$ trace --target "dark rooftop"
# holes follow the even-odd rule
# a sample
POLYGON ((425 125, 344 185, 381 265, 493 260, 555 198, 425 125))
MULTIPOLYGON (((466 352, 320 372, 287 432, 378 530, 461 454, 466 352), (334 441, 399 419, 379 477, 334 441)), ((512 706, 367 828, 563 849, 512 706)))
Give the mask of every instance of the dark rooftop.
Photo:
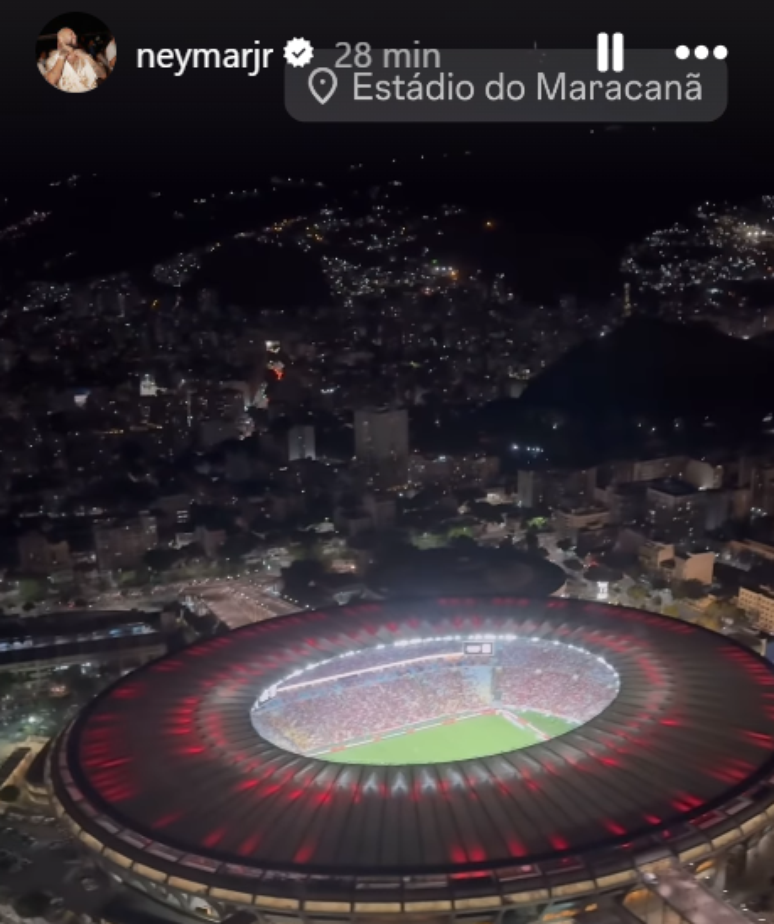
POLYGON ((682 480, 673 478, 666 478, 653 481, 649 483, 648 487, 660 492, 674 496, 687 496, 698 492, 694 486, 682 480))

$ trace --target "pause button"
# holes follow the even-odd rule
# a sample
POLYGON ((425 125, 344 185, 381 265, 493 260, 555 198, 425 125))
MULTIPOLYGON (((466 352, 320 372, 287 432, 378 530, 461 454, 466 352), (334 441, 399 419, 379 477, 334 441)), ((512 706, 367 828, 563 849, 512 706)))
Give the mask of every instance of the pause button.
MULTIPOLYGON (((606 72, 610 70, 611 60, 611 47, 610 36, 606 33, 599 33, 597 44, 597 67, 599 72, 606 72)), ((622 33, 614 33, 612 37, 612 71, 621 73, 624 69, 624 38, 622 33)))

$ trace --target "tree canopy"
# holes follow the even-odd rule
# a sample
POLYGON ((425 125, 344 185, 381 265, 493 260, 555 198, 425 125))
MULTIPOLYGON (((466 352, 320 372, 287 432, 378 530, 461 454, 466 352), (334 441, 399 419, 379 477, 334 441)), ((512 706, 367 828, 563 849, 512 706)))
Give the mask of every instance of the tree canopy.
POLYGON ((673 591, 674 596, 692 600, 696 600, 702 598, 705 594, 705 589, 703 584, 697 580, 687 580, 679 582, 674 586, 673 591))
POLYGON ((285 592, 293 598, 302 598, 308 595, 318 581, 322 580, 326 572, 326 568, 320 561, 313 559, 299 559, 294 561, 282 571, 283 583, 285 592))
POLYGON ((50 907, 51 899, 47 894, 41 891, 32 891, 21 895, 14 901, 13 906, 14 911, 22 918, 30 918, 43 917, 50 907))

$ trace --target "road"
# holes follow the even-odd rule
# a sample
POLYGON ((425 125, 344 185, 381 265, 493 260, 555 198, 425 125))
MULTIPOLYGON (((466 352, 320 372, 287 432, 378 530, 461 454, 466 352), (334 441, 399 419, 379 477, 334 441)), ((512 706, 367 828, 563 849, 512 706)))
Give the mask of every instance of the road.
POLYGON ((270 587, 274 582, 270 579, 253 577, 218 581, 201 581, 189 586, 181 590, 181 599, 186 596, 201 600, 216 617, 231 629, 294 612, 302 607, 270 592, 270 587))
POLYGON ((231 629, 296 611, 302 607, 287 600, 270 591, 277 579, 261 574, 230 578, 207 579, 163 585, 148 591, 110 592, 99 597, 97 604, 115 609, 153 607, 171 600, 182 600, 187 597, 202 601, 213 614, 231 629))

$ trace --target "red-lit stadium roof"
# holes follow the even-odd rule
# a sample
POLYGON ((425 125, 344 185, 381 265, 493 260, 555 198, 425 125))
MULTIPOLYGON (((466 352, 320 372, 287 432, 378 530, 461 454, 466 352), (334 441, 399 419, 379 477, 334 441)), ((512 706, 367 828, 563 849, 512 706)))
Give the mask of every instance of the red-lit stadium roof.
POLYGON ((52 779, 56 796, 70 819, 107 848, 167 874, 244 891, 324 893, 361 880, 384 883, 392 876, 406 889, 409 877, 433 876, 435 884, 467 879, 466 887, 489 888, 511 876, 541 881, 604 876, 652 856, 708 844, 774 803, 774 673, 768 663, 719 635, 649 613, 567 600, 488 599, 400 601, 306 612, 257 624, 196 645, 131 674, 92 702, 52 751, 52 779), (601 656, 619 672, 620 692, 612 704, 589 723, 544 743, 502 755, 456 763, 405 767, 364 767, 331 763, 286 752, 258 736, 249 715, 258 693, 296 669, 348 650, 409 638, 506 632, 569 642, 601 656))

